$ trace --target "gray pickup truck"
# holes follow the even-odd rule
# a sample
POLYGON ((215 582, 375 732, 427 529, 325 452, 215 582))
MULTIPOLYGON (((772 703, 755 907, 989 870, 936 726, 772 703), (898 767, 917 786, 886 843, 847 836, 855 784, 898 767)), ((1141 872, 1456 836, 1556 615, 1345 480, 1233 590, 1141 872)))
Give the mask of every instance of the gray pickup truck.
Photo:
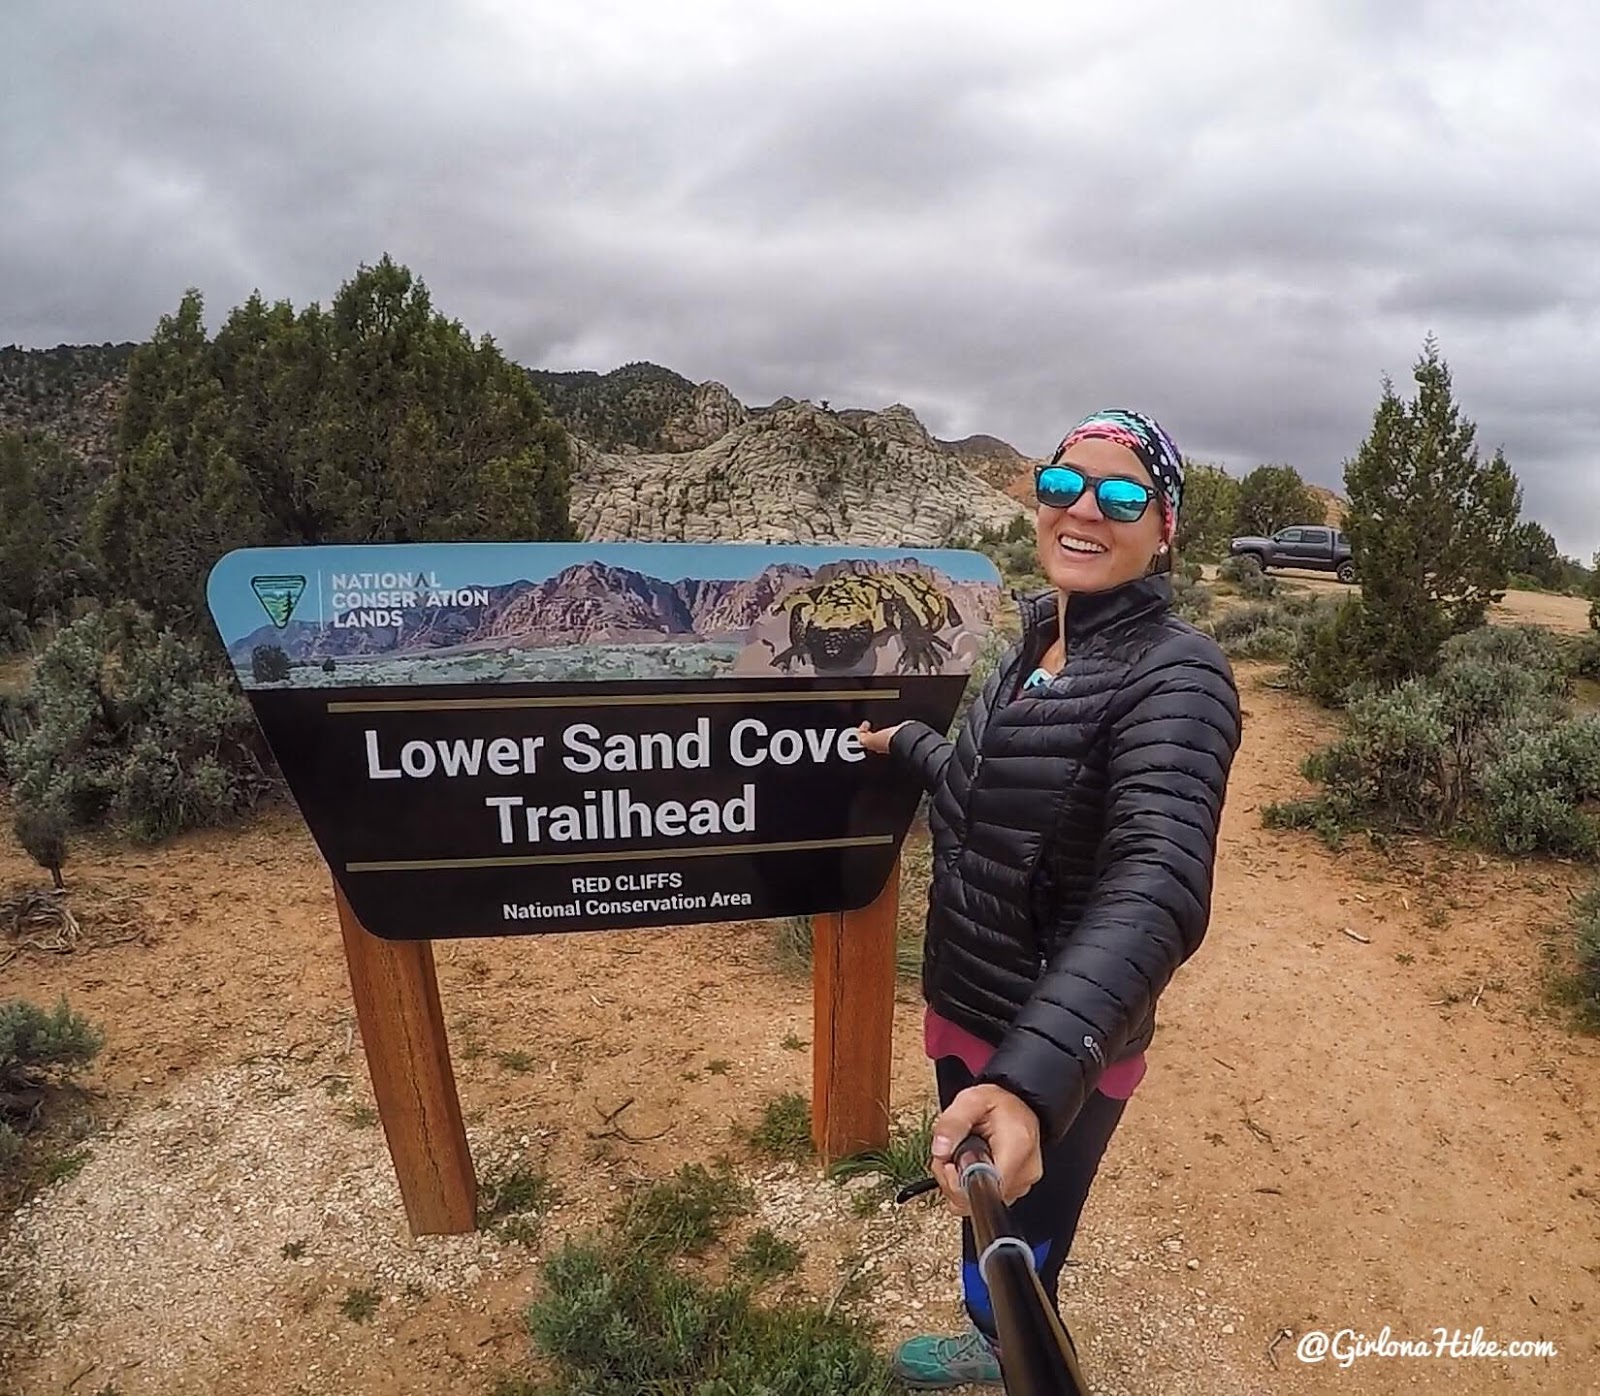
POLYGON ((1236 537, 1230 541, 1230 556, 1255 558, 1264 572, 1270 569, 1301 569, 1331 572, 1347 585, 1356 581, 1356 569, 1348 536, 1342 530, 1320 525, 1304 525, 1283 528, 1270 537, 1236 537))

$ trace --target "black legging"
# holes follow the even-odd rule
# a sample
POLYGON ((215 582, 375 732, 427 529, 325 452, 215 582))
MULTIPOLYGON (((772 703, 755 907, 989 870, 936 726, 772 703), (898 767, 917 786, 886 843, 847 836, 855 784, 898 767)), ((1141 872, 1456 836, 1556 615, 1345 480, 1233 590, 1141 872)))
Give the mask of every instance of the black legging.
MULTIPOLYGON (((1009 1209, 1017 1230, 1033 1247, 1039 1276, 1051 1303, 1058 1306, 1058 1281, 1072 1244, 1087 1195, 1108 1143, 1124 1112, 1127 1102, 1093 1091, 1063 1138, 1043 1151, 1043 1178, 1009 1209)), ((992 1340, 997 1335, 988 1292, 979 1270, 971 1225, 963 1219, 963 1295, 967 1311, 975 1326, 992 1340)), ((959 1059, 945 1056, 935 1063, 941 1108, 947 1108, 958 1092, 975 1083, 972 1075, 959 1059)))

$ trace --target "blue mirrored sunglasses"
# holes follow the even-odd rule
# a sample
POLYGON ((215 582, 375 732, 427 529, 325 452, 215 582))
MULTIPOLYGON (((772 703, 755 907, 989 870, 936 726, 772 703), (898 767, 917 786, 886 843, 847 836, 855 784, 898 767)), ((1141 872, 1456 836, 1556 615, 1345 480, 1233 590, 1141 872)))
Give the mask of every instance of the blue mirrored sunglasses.
POLYGON ((1055 508, 1068 508, 1092 487, 1099 510, 1109 520, 1132 523, 1141 518, 1156 495, 1156 491, 1140 482, 1122 477, 1093 477, 1070 465, 1052 464, 1036 471, 1036 496, 1040 504, 1055 508))

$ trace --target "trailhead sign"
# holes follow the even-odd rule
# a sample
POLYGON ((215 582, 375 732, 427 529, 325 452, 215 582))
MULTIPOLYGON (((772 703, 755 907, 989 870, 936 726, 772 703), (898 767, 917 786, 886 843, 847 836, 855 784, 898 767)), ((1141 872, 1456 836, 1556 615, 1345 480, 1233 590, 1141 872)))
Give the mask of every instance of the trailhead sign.
POLYGON ((883 889, 922 793, 912 780, 862 750, 856 728, 918 718, 943 731, 954 716, 1004 595, 990 560, 970 551, 739 544, 538 543, 333 546, 237 550, 218 562, 207 583, 211 614, 270 748, 337 884, 365 929, 390 941, 662 926, 840 912, 866 907, 883 889))

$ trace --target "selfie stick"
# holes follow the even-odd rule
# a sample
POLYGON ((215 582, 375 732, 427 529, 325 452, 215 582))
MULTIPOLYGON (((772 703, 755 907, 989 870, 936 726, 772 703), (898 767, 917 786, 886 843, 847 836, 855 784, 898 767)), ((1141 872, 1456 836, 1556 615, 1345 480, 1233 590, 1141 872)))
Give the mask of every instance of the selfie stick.
MULTIPOLYGON (((1091 1396, 1078 1365, 1073 1340, 1044 1293, 1031 1247, 1016 1232, 1001 1192, 1001 1181, 985 1140, 973 1134, 960 1143, 951 1158, 969 1204, 979 1269, 990 1294, 996 1322, 999 1360, 1006 1392, 1011 1396, 1091 1396)), ((897 1199, 902 1202, 937 1186, 930 1180, 906 1188, 897 1199)))

